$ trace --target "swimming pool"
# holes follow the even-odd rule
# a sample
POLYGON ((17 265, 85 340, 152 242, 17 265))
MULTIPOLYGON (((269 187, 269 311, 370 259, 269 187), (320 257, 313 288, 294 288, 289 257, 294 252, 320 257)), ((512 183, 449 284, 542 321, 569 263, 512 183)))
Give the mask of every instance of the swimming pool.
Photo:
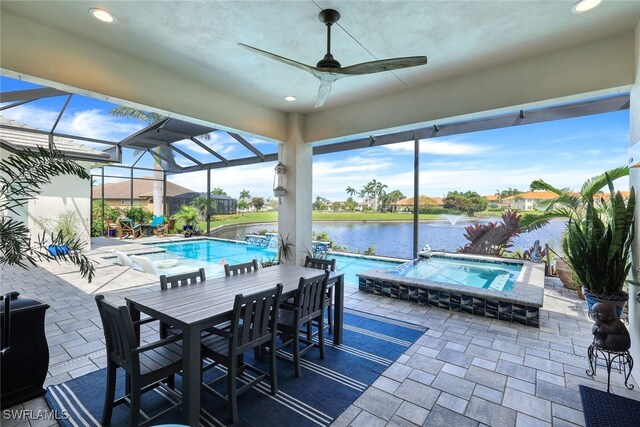
POLYGON ((497 261, 490 262, 459 258, 454 258, 434 255, 428 258, 420 258, 397 267, 391 270, 391 274, 409 278, 415 278, 485 289, 492 289, 505 292, 512 290, 522 268, 522 263, 501 262, 497 261))
MULTIPOLYGON (((195 268, 204 268, 208 277, 224 276, 224 264, 234 264, 246 262, 256 259, 260 261, 265 261, 277 258, 277 253, 275 249, 249 245, 244 242, 216 239, 199 239, 189 241, 170 243, 153 243, 148 246, 163 248, 167 252, 162 252, 145 255, 155 262, 170 259, 178 260, 180 264, 191 266, 195 268)), ((332 253, 327 256, 336 259, 336 269, 345 273, 345 285, 358 286, 358 278, 356 274, 372 268, 386 270, 396 267, 406 261, 393 261, 354 255, 332 253)))

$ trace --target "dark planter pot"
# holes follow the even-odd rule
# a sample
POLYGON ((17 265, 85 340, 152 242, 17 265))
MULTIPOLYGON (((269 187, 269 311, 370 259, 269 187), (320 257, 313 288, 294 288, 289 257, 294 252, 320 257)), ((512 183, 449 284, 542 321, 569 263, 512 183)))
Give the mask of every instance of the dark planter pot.
POLYGON ((183 227, 183 231, 184 237, 190 237, 192 236, 194 232, 193 229, 193 225, 184 225, 183 227))
POLYGON ((621 317, 625 306, 628 300, 628 293, 623 291, 613 294, 602 294, 594 293, 586 289, 582 289, 587 303, 588 312, 590 319, 592 316, 592 307, 597 303, 605 303, 612 306, 616 312, 619 319, 621 317))

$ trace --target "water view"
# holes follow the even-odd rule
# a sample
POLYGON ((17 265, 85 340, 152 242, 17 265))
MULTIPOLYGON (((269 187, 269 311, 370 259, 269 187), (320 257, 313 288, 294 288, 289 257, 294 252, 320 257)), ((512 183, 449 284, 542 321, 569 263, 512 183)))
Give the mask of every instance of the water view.
MULTIPOLYGON (((363 252, 374 244, 376 255, 403 258, 410 258, 412 250, 413 226, 411 222, 318 222, 313 222, 313 231, 317 233, 325 231, 331 237, 335 245, 345 247, 352 252, 358 251, 363 252)), ((441 250, 449 252, 454 252, 468 242, 464 237, 464 228, 471 222, 462 220, 451 222, 445 219, 443 221, 421 222, 419 226, 419 248, 428 243, 432 250, 441 250)), ((565 227, 565 222, 561 220, 553 220, 545 227, 528 233, 524 233, 514 239, 514 249, 525 250, 532 246, 537 239, 543 244, 548 243, 553 250, 559 251, 562 233, 565 227)), ((257 225, 241 225, 216 232, 213 237, 238 240, 244 240, 245 234, 253 234, 265 229, 272 230, 277 229, 277 224, 261 224, 257 225)), ((495 221, 499 218, 487 218, 480 221, 495 221)))

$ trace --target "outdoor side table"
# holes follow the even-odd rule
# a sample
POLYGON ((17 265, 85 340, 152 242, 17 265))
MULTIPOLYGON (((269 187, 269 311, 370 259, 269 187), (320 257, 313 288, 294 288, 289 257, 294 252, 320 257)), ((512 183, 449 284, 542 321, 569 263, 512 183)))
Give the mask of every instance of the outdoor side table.
POLYGON ((599 359, 603 358, 607 372, 607 393, 610 393, 610 387, 611 371, 614 364, 618 371, 624 374, 624 386, 631 390, 634 388, 634 384, 627 384, 633 368, 633 360, 628 350, 624 351, 613 351, 599 347, 594 344, 591 344, 588 349, 588 356, 590 367, 590 369, 586 370, 586 374, 592 377, 596 375, 596 371, 599 359))

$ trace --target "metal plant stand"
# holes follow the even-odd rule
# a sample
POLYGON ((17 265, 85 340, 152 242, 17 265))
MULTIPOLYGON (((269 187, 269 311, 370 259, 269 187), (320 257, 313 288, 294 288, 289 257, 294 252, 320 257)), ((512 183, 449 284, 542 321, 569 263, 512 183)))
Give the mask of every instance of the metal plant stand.
POLYGON ((604 359, 605 365, 607 369, 607 393, 610 393, 610 380, 612 366, 615 362, 618 372, 623 372, 625 381, 624 384, 628 389, 632 390, 635 386, 628 383, 633 367, 633 360, 628 350, 622 351, 613 351, 599 347, 594 344, 591 344, 588 349, 588 356, 590 369, 586 370, 586 374, 592 377, 596 375, 596 369, 600 358, 604 359))

